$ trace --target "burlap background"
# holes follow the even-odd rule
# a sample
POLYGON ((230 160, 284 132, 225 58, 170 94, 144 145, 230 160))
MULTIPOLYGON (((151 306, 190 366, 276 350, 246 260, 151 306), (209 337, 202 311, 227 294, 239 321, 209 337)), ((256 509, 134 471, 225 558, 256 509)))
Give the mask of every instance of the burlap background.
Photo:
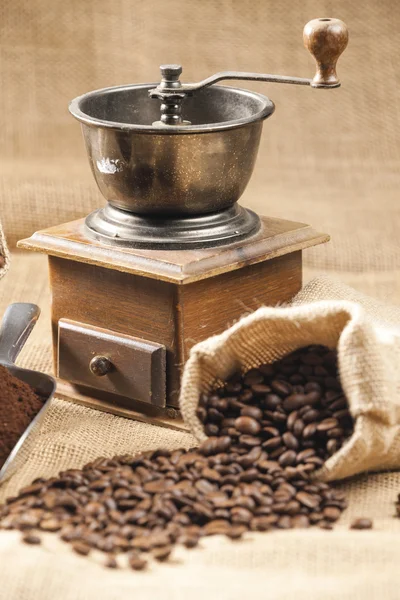
MULTIPOLYGON (((306 252, 306 279, 327 270, 363 292, 393 303, 400 303, 400 255, 397 229, 399 176, 398 37, 400 6, 395 0, 367 0, 361 4, 344 0, 205 0, 196 3, 186 0, 116 0, 111 4, 103 0, 34 0, 3 0, 0 4, 0 143, 0 212, 10 246, 39 228, 80 217, 103 203, 87 164, 78 124, 68 115, 67 104, 72 97, 98 87, 157 79, 159 63, 182 61, 186 80, 197 80, 224 68, 309 76, 315 67, 301 44, 302 25, 313 17, 331 15, 345 20, 350 28, 351 42, 338 67, 344 86, 335 92, 263 84, 245 85, 272 97, 278 110, 266 124, 254 176, 242 202, 265 214, 309 222, 332 235, 332 243, 306 252)), ((13 533, 0 534, 0 600, 120 600, 125 597, 179 599, 209 597, 230 600, 256 594, 277 599, 397 599, 400 580, 398 574, 400 521, 393 519, 393 502, 400 487, 399 473, 366 476, 340 485, 348 492, 350 505, 336 532, 297 531, 255 536, 238 546, 215 538, 204 543, 208 550, 180 551, 179 564, 152 567, 148 574, 105 571, 92 559, 85 561, 49 535, 43 548, 22 547, 13 533), (376 528, 371 532, 347 531, 348 524, 354 516, 373 516, 376 528)), ((1 500, 37 475, 48 476, 67 466, 79 466, 97 455, 167 445, 171 447, 195 443, 191 436, 139 424, 54 400, 33 452, 24 469, 0 490, 1 500)), ((45 257, 15 254, 7 277, 0 284, 0 314, 11 301, 38 302, 43 314, 20 358, 20 365, 51 371, 49 312, 50 303, 45 257)))

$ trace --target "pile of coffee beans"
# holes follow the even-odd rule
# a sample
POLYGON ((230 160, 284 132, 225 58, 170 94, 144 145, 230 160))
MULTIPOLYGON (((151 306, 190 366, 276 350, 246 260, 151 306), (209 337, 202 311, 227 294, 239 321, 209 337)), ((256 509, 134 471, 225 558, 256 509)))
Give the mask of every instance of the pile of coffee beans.
POLYGON ((324 461, 341 447, 345 439, 352 435, 353 421, 348 409, 348 404, 341 387, 337 367, 337 352, 318 346, 299 350, 272 364, 267 364, 232 378, 224 387, 207 396, 203 395, 200 399, 197 415, 204 424, 204 431, 209 436, 230 436, 232 443, 232 450, 240 452, 259 447, 268 454, 268 459, 277 460, 281 467, 304 465, 304 469, 310 472, 323 465, 324 461))
POLYGON ((305 528, 315 524, 329 530, 347 505, 343 493, 328 484, 314 479, 313 474, 333 452, 337 450, 352 430, 352 422, 337 374, 336 353, 322 347, 310 347, 298 351, 271 365, 265 365, 233 378, 222 387, 200 398, 198 413, 210 437, 197 448, 189 450, 158 450, 131 457, 100 458, 80 469, 69 469, 50 479, 37 479, 0 508, 0 528, 22 530, 25 543, 40 544, 40 531, 56 532, 81 555, 88 555, 94 548, 107 553, 105 565, 110 568, 118 567, 116 555, 126 552, 131 569, 144 570, 149 555, 162 562, 168 559, 175 544, 179 543, 189 548, 195 547, 202 536, 222 534, 234 540, 241 538, 246 531, 267 531, 273 529, 305 528))

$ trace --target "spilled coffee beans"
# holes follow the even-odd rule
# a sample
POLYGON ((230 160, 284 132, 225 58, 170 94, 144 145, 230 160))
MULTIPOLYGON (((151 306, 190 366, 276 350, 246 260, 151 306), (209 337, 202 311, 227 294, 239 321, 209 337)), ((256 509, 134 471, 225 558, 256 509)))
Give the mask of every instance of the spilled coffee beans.
POLYGON ((337 374, 336 353, 322 347, 310 347, 297 351, 275 363, 250 370, 244 375, 236 375, 222 387, 200 398, 198 415, 210 437, 197 448, 189 450, 158 450, 131 457, 100 458, 79 469, 69 469, 50 479, 37 479, 0 508, 0 528, 22 530, 27 543, 37 543, 37 532, 54 531, 79 554, 87 556, 94 548, 107 554, 105 565, 110 568, 117 568, 116 554, 126 553, 129 565, 136 571, 147 567, 147 555, 158 561, 167 561, 177 543, 193 549, 203 536, 222 534, 236 541, 248 531, 267 531, 273 529, 305 528, 316 524, 330 530, 346 505, 343 493, 312 477, 328 457, 339 448, 351 433, 353 425, 337 374))

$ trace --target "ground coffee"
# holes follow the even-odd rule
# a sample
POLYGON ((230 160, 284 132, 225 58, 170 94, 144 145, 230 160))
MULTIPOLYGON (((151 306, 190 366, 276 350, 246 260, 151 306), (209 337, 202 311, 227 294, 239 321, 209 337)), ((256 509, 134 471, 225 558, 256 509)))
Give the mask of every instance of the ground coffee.
POLYGON ((346 506, 344 495, 331 485, 315 480, 313 474, 333 452, 337 450, 351 432, 353 424, 337 373, 336 353, 322 347, 309 347, 295 352, 272 365, 264 365, 243 375, 238 374, 223 386, 200 399, 198 414, 210 436, 199 448, 188 450, 158 450, 133 457, 100 458, 80 469, 68 470, 51 479, 38 479, 0 508, 0 524, 2 528, 23 530, 26 543, 36 543, 35 530, 58 532, 62 539, 71 543, 77 553, 87 556, 94 548, 107 553, 106 566, 113 568, 117 566, 114 554, 127 553, 131 569, 141 570, 146 566, 146 552, 161 561, 167 560, 174 544, 181 543, 192 549, 202 536, 222 534, 237 540, 247 531, 267 531, 273 529, 302 528, 317 524, 329 530, 346 506))
POLYGON ((0 468, 1 468, 20 437, 36 415, 43 406, 43 401, 29 385, 15 377, 4 367, 0 365, 0 468))

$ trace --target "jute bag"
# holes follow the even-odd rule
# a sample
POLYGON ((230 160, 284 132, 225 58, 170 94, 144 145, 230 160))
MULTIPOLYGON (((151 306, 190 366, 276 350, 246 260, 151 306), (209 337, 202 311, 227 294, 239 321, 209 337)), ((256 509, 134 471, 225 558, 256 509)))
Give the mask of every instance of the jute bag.
POLYGON ((341 380, 355 423, 354 433, 338 452, 328 459, 319 474, 325 480, 340 479, 365 471, 400 467, 400 308, 386 306, 327 278, 319 278, 309 283, 288 307, 271 308, 263 307, 245 317, 225 332, 201 342, 193 348, 184 370, 180 403, 184 418, 199 441, 206 438, 202 425, 196 415, 196 411, 199 395, 239 371, 245 371, 264 363, 272 362, 298 348, 312 344, 321 344, 338 350, 338 361, 341 380))

